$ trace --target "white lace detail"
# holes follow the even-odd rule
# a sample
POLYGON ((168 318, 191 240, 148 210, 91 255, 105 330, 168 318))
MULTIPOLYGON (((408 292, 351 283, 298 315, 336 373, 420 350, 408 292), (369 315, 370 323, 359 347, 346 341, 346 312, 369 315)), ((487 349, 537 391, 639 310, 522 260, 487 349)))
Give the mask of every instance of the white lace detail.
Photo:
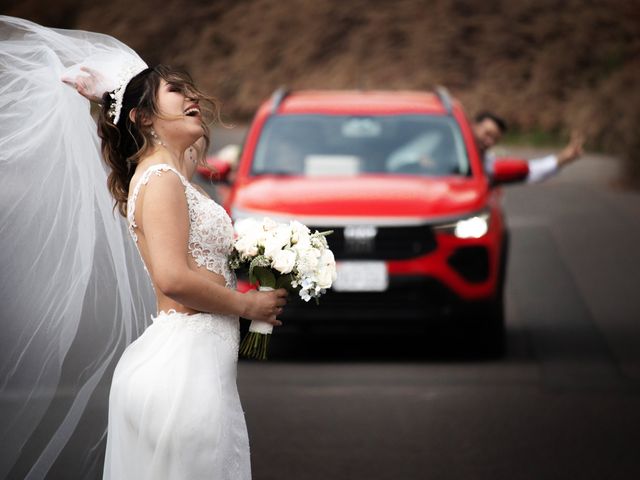
POLYGON ((207 313, 188 314, 171 309, 167 311, 160 311, 156 317, 150 316, 154 324, 187 328, 199 333, 213 333, 226 343, 232 347, 237 355, 239 347, 240 334, 238 317, 231 315, 227 315, 207 313))
POLYGON ((128 201, 127 214, 130 233, 137 245, 137 239, 135 217, 135 203, 141 187, 147 184, 152 174, 159 176, 166 171, 172 171, 179 177, 184 186, 188 206, 190 222, 188 250, 195 260, 197 265, 224 277, 228 288, 235 289, 237 284, 235 275, 228 265, 228 258, 233 248, 234 232, 231 220, 223 207, 201 193, 183 176, 175 169, 167 164, 157 164, 151 166, 145 171, 135 187, 128 201))

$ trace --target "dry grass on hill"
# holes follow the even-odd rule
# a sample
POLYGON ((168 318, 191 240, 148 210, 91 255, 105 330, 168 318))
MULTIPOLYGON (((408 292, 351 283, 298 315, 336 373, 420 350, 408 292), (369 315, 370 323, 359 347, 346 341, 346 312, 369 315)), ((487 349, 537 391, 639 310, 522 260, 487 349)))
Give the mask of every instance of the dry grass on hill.
POLYGON ((226 118, 246 119, 276 87, 285 84, 294 88, 347 88, 424 89, 442 83, 464 102, 469 113, 489 108, 505 116, 517 130, 565 133, 571 128, 582 128, 589 136, 590 146, 632 157, 639 148, 640 108, 640 4, 627 0, 592 1, 582 0, 484 0, 385 1, 377 0, 220 0, 208 1, 167 0, 161 4, 150 0, 114 0, 97 4, 89 1, 51 0, 44 9, 41 0, 16 0, 2 11, 53 26, 91 30, 111 34, 132 46, 150 63, 164 62, 187 67, 203 87, 223 100, 226 118))

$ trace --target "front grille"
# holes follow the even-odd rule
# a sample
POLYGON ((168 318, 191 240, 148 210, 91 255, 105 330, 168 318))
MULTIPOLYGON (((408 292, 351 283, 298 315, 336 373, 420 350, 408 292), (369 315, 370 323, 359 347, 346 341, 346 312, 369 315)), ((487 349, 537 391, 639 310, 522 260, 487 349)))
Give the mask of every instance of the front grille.
POLYGON ((436 238, 430 225, 418 225, 416 226, 391 226, 377 227, 377 234, 369 241, 365 240, 353 241, 345 237, 345 227, 341 226, 337 227, 319 227, 309 226, 312 231, 318 230, 320 231, 331 230, 335 232, 327 237, 330 248, 337 259, 366 259, 385 260, 406 259, 418 257, 434 251, 437 247, 436 238))

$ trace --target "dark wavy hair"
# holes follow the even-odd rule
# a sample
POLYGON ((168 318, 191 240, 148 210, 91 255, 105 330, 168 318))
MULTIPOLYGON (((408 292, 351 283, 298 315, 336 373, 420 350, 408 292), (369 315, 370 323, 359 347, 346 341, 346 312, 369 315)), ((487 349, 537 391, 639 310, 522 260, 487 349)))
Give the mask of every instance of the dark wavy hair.
POLYGON ((508 129, 507 122, 501 117, 497 115, 492 112, 486 111, 482 111, 476 115, 474 119, 476 123, 480 123, 486 119, 493 121, 499 128, 500 132, 504 134, 508 129))
MULTIPOLYGON (((108 114, 112 101, 109 92, 105 92, 98 120, 98 134, 102 141, 102 153, 104 161, 110 169, 107 184, 120 215, 126 216, 128 195, 131 179, 138 163, 153 146, 153 140, 150 127, 147 126, 154 117, 164 118, 157 108, 157 94, 162 80, 179 89, 187 97, 198 101, 201 108, 203 136, 205 140, 204 152, 207 151, 210 141, 208 126, 215 120, 219 120, 219 105, 216 99, 197 89, 190 75, 183 71, 164 65, 159 65, 144 70, 131 79, 124 92, 121 112, 117 124, 113 123, 108 114), (130 120, 130 111, 135 108, 134 120, 130 120)), ((204 155, 199 154, 200 162, 206 166, 204 155)))

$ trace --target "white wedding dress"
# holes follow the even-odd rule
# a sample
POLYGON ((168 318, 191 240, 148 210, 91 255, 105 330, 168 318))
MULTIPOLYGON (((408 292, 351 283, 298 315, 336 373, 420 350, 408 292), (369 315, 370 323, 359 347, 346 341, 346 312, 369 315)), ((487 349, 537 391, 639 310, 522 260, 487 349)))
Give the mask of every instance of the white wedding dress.
MULTIPOLYGON (((251 478, 247 430, 237 391, 236 380, 239 334, 239 320, 236 316, 205 313, 191 315, 170 311, 160 312, 143 334, 126 349, 115 370, 110 393, 107 443, 104 478, 108 480, 246 480, 251 478)), ((145 172, 130 194, 128 205, 129 231, 137 243, 134 215, 138 193, 156 175, 178 175, 184 186, 189 211, 190 225, 188 250, 199 266, 224 276, 228 288, 236 288, 236 279, 226 262, 234 239, 231 221, 223 208, 201 193, 170 165, 153 165, 145 172)))

